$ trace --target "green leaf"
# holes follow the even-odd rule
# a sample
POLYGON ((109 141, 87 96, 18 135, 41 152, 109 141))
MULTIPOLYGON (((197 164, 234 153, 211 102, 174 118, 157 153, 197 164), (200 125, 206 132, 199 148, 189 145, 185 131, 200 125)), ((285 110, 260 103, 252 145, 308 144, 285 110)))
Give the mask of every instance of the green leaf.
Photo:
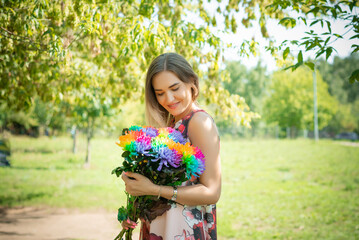
POLYGON ((334 33, 333 35, 339 38, 343 38, 340 34, 334 33))
POLYGON ((294 26, 295 28, 296 22, 296 20, 294 18, 288 17, 284 17, 286 18, 282 18, 279 22, 279 24, 284 25, 282 26, 286 26, 291 25, 289 26, 293 28, 294 26))
POLYGON ((303 64, 303 62, 299 62, 297 63, 296 63, 292 69, 292 71, 294 71, 303 64))
POLYGON ((330 41, 331 37, 329 37, 325 40, 324 45, 328 45, 326 44, 330 41))
POLYGON ((130 151, 126 151, 124 152, 123 152, 121 156, 124 158, 131 156, 130 155, 130 151))
POLYGON ((318 19, 314 21, 309 25, 312 26, 319 22, 321 20, 319 19, 318 19))
POLYGON ((300 50, 300 51, 297 58, 298 58, 298 63, 303 63, 303 57, 302 50, 300 50))
POLYGON ((317 51, 315 59, 316 58, 317 58, 322 55, 325 51, 323 50, 318 50, 320 51, 317 51))
POLYGON ((354 44, 350 47, 353 48, 354 48, 353 53, 358 52, 359 50, 359 45, 354 44))
POLYGON ((334 48, 330 47, 326 49, 326 60, 328 60, 328 59, 332 53, 333 49, 334 48))
POLYGON ((283 55, 283 56, 284 61, 287 57, 290 51, 290 48, 288 47, 284 50, 283 55))
POLYGON ((349 82, 352 84, 356 81, 358 81, 359 83, 359 69, 358 69, 354 71, 349 78, 349 82))
POLYGON ((329 33, 330 32, 331 34, 331 23, 328 21, 326 21, 329 33))
POLYGON ((124 207, 122 207, 118 209, 118 213, 117 218, 119 222, 121 222, 127 219, 128 219, 129 216, 128 213, 127 209, 124 207))
POLYGON ((319 10, 319 7, 316 7, 312 9, 305 14, 313 13, 315 16, 318 12, 319 10))
POLYGON ((307 65, 310 69, 314 71, 315 65, 313 62, 308 61, 304 63, 306 64, 304 65, 307 65))

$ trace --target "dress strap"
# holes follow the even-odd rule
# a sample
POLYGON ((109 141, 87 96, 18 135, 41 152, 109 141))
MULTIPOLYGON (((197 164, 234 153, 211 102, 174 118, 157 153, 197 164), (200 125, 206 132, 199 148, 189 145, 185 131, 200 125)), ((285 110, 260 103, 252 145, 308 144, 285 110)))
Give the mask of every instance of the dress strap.
POLYGON ((188 126, 190 121, 194 115, 195 113, 200 112, 205 112, 205 111, 201 109, 196 109, 198 110, 195 110, 190 113, 183 118, 182 119, 181 125, 178 128, 178 129, 182 134, 184 138, 188 138, 188 126))

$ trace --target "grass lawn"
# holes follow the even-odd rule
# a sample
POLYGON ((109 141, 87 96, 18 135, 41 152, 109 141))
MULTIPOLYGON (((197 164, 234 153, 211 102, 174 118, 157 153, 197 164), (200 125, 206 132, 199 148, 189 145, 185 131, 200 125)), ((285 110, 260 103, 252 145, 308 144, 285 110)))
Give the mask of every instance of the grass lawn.
MULTIPOLYGON (((222 140, 221 147, 223 182, 221 198, 217 205, 218 239, 354 239, 359 239, 359 147, 345 146, 329 140, 322 140, 318 143, 308 140, 222 140)), ((79 153, 75 155, 71 153, 71 139, 67 137, 50 138, 42 137, 37 139, 22 137, 11 137, 12 154, 11 158, 12 168, 0 168, 0 206, 44 206, 74 208, 86 210, 91 209, 105 209, 116 212, 118 207, 125 203, 122 181, 109 173, 121 162, 121 151, 115 144, 116 139, 97 138, 92 141, 92 160, 90 169, 83 169, 86 142, 81 138, 79 142, 79 153)))

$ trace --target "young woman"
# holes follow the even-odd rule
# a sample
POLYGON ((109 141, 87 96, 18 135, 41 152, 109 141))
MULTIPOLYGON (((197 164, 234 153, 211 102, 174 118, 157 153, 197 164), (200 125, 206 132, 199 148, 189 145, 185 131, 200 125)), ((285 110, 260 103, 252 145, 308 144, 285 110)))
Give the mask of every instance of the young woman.
MULTIPOLYGON (((199 93, 198 78, 189 63, 181 56, 175 53, 165 53, 153 60, 147 72, 146 85, 146 115, 149 125, 157 127, 173 127, 178 130, 194 145, 201 149, 206 159, 206 169, 199 178, 189 180, 176 189, 170 186, 161 186, 153 184, 149 179, 139 174, 128 172, 122 174, 122 178, 125 183, 127 192, 133 196, 150 195, 160 196, 178 203, 162 215, 150 222, 141 221, 140 239, 162 239, 166 240, 179 239, 198 239, 202 240, 217 239, 216 220, 216 203, 219 199, 221 191, 221 182, 220 143, 216 125, 210 116, 198 107, 195 101, 199 93)), ((123 228, 135 227, 136 223, 129 220, 122 223, 123 228)))

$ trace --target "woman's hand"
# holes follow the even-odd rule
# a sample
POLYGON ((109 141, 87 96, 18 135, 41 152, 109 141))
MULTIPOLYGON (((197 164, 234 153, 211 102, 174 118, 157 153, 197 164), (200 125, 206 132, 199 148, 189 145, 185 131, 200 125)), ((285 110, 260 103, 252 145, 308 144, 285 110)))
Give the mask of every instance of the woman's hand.
POLYGON ((123 172, 121 178, 122 176, 123 181, 125 182, 126 190, 129 194, 133 196, 152 195, 156 195, 156 189, 159 187, 153 183, 146 177, 140 174, 135 173, 131 172, 123 172))
POLYGON ((134 228, 133 229, 137 226, 137 224, 129 219, 126 220, 121 223, 122 227, 123 228, 127 230, 130 228, 134 228))

